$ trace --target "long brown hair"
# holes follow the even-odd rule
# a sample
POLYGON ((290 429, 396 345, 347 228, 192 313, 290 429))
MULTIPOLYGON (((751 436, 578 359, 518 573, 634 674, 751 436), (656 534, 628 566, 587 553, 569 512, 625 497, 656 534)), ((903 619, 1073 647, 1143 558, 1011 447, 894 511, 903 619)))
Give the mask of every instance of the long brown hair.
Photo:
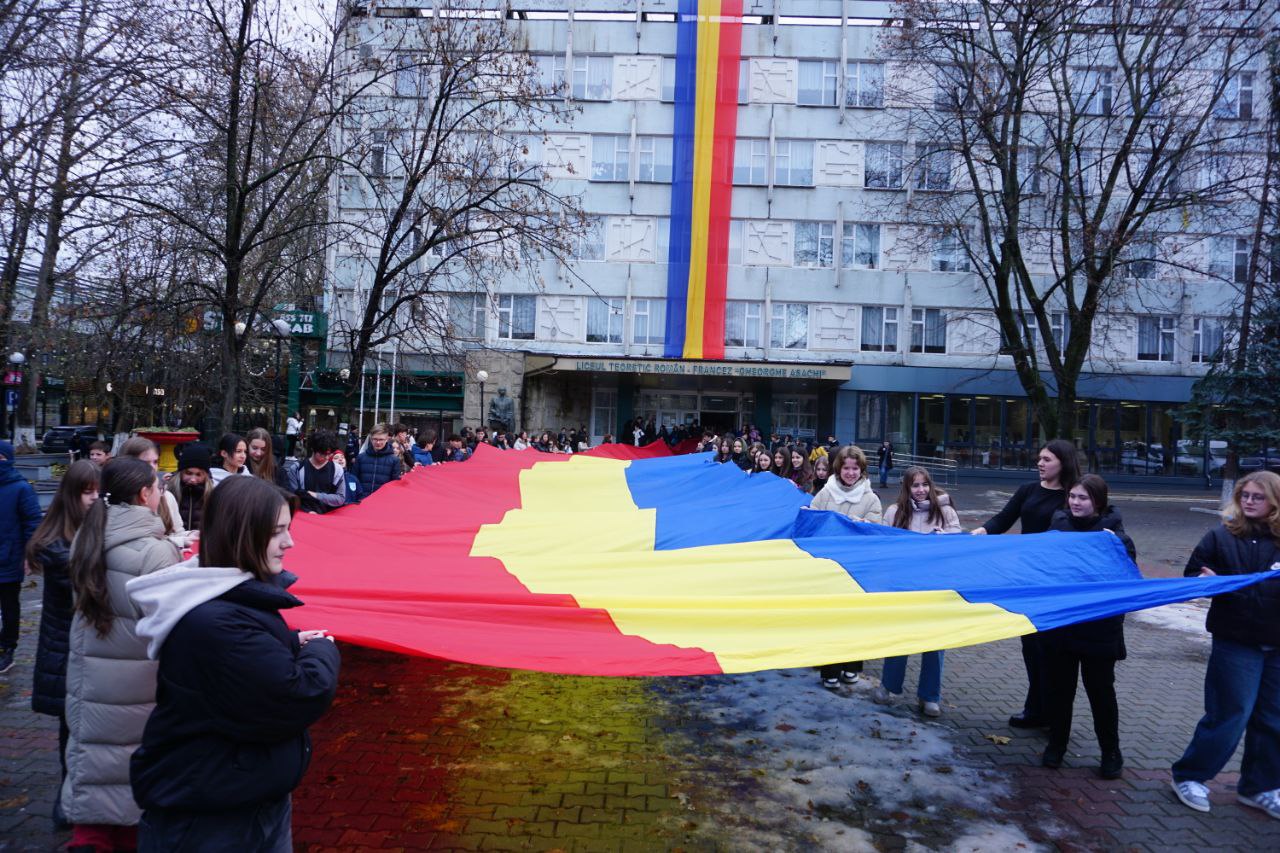
POLYGON ((109 603, 104 554, 105 529, 109 505, 134 505, 145 487, 157 488, 156 475, 149 464, 132 457, 120 457, 110 461, 102 468, 99 498, 89 509, 73 541, 69 574, 75 597, 75 608, 104 637, 111 629, 113 616, 109 603))
POLYGON ((929 506, 928 523, 934 525, 944 525, 945 521, 939 496, 940 494, 926 468, 913 466, 906 469, 901 478, 900 490, 897 499, 893 526, 904 529, 909 529, 914 510, 914 505, 911 493, 912 486, 916 477, 923 477, 929 488, 927 499, 929 506))
POLYGON ((274 484, 276 468, 273 451, 272 438, 269 432, 263 428, 254 428, 245 435, 246 451, 254 440, 262 440, 265 444, 266 451, 261 462, 254 462, 250 455, 247 461, 254 476, 274 484))
POLYGON ((82 495, 89 490, 98 491, 101 469, 97 464, 86 459, 73 462, 62 477, 58 490, 43 520, 27 544, 26 559, 33 572, 38 574, 41 569, 40 553, 60 538, 69 543, 73 540, 86 515, 82 495))
POLYGON ((274 533, 280 508, 287 505, 292 515, 297 510, 297 498, 260 479, 247 477, 231 477, 218 486, 208 498, 202 519, 199 565, 205 566, 238 568, 253 574, 256 579, 266 582, 271 577, 266 558, 267 547, 274 533))

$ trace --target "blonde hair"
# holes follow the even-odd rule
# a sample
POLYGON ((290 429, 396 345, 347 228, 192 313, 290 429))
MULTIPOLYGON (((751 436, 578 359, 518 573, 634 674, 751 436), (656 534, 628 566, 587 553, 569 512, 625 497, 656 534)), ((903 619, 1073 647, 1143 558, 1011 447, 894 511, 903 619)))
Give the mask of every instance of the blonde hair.
POLYGON ((1250 473, 1243 476, 1236 482, 1229 501, 1222 511, 1225 528, 1233 535, 1239 536, 1246 535, 1255 523, 1243 515, 1240 497, 1244 485, 1252 483, 1261 488, 1272 508, 1268 516, 1258 522, 1267 526, 1272 536, 1280 539, 1280 474, 1264 470, 1250 473))

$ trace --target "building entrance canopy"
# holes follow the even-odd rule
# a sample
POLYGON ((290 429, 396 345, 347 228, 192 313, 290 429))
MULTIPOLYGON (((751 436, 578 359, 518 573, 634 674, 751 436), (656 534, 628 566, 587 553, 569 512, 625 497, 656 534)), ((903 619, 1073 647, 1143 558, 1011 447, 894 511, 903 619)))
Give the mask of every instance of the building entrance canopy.
POLYGON ((802 379, 847 382, 851 376, 851 364, 778 364, 766 362, 715 361, 670 359, 633 359, 566 357, 548 358, 545 365, 534 365, 531 357, 530 369, 603 373, 672 376, 771 379, 802 379))

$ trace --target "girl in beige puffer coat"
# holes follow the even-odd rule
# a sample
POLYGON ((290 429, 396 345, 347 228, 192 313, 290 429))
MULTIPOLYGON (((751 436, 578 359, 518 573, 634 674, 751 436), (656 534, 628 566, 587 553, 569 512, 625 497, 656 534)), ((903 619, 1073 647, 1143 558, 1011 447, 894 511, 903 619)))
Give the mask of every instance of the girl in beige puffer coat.
POLYGON ((884 524, 920 533, 961 533, 962 529, 956 512, 947 493, 937 489, 928 471, 921 467, 910 467, 903 473, 899 495, 895 504, 889 506, 884 515, 884 524))
POLYGON ((129 763, 155 702, 157 663, 146 656, 146 643, 136 635, 136 620, 141 616, 128 597, 124 584, 129 580, 180 562, 179 550, 165 537, 165 527, 156 513, 162 491, 150 465, 134 457, 109 461, 102 473, 99 499, 89 510, 71 548, 70 575, 76 604, 70 634, 66 692, 66 721, 70 733, 66 752, 67 774, 60 797, 67 820, 73 824, 71 847, 86 845, 100 849, 135 849, 139 812, 130 788, 129 763))

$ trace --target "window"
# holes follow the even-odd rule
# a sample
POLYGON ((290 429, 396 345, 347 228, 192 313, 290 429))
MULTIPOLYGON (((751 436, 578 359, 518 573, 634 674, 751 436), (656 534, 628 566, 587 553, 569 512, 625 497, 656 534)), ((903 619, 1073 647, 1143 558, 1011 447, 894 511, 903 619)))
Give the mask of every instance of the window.
POLYGON ((739 138, 735 143, 734 166, 734 184, 744 184, 763 185, 768 183, 768 141, 764 139, 739 138))
POLYGON ((663 345, 665 338, 666 301, 660 298, 634 299, 633 343, 640 345, 663 345))
POLYGON ((866 145, 866 154, 864 183, 867 188, 890 189, 901 189, 903 185, 903 145, 899 143, 879 143, 871 142, 866 145))
POLYGON ((799 61, 798 92, 797 103, 801 105, 833 106, 837 105, 837 94, 839 79, 839 63, 832 61, 803 60, 799 61))
POLYGON ((423 65, 420 57, 407 53, 402 53, 397 55, 396 61, 397 65, 394 80, 394 91, 397 96, 406 97, 420 97, 430 91, 432 87, 429 68, 423 65))
POLYGON ((1218 360, 1223 354, 1225 324, 1222 318, 1196 318, 1193 324, 1193 333, 1191 361, 1197 363, 1205 363, 1218 360))
POLYGON ((581 260, 596 261, 603 260, 605 252, 604 239, 604 224, 603 217, 597 216, 587 216, 583 233, 579 236, 572 250, 572 257, 581 260))
POLYGON ((572 98, 580 100, 611 100, 612 56, 574 55, 572 70, 567 68, 565 54, 559 53, 554 55, 539 57, 538 64, 543 86, 557 93, 563 94, 567 84, 572 98))
POLYGON ((771 308, 770 337, 770 346, 774 348, 793 349, 806 349, 808 342, 808 305, 803 303, 789 303, 773 302, 771 308))
POLYGON ((1214 115, 1219 118, 1247 120, 1253 118, 1254 72, 1240 72, 1230 76, 1214 111, 1214 115))
POLYGON ((530 295, 503 294, 498 296, 498 315, 499 323, 498 338, 506 340, 532 340, 535 336, 536 296, 530 295))
MULTIPOLYGON (((1018 331, 1027 351, 1035 351, 1038 346, 1039 327, 1035 312, 1014 312, 1014 318, 1018 331)), ((1013 354, 1021 350, 1022 346, 1011 341, 1004 328, 1000 326, 1001 345, 999 354, 1013 354)))
POLYGON ((672 175, 672 141, 671 137, 639 136, 637 140, 637 180, 643 182, 671 183, 672 175))
POLYGON ((1148 361, 1163 361, 1170 362, 1174 360, 1174 351, 1176 320, 1173 316, 1139 316, 1138 333, 1138 359, 1148 361))
POLYGON ((938 65, 935 82, 934 97, 934 107, 939 110, 970 110, 975 106, 972 91, 972 69, 959 65, 938 65))
POLYGON ((1250 240, 1246 238, 1226 237, 1214 239, 1210 264, 1210 274, 1215 277, 1237 283, 1246 283, 1248 279, 1250 252, 1250 240))
POLYGON ((592 160, 591 181, 628 181, 630 177, 629 172, 629 137, 620 135, 593 135, 592 140, 592 160))
POLYGON ((884 99, 884 66, 878 63, 858 62, 849 62, 846 67, 845 92, 846 107, 882 108, 884 99))
POLYGON ((1041 169, 1039 161, 1040 155, 1039 149, 1031 147, 1026 147, 1018 149, 1017 173, 1020 189, 1022 195, 1037 194, 1041 192, 1041 169))
POLYGON ((843 226, 841 258, 842 267, 848 269, 876 269, 879 265, 880 237, 880 225, 876 224, 845 222, 843 226))
POLYGON ((924 353, 946 353, 946 325, 944 315, 940 309, 912 309, 911 352, 924 353))
POLYGON ((597 343, 622 343, 625 302, 622 297, 589 297, 586 341, 597 343))
POLYGON ((862 337, 860 349, 864 351, 879 352, 896 352, 898 328, 898 308, 864 307, 862 313, 862 337))
POLYGON ((726 308, 725 345, 741 347, 760 347, 761 303, 757 301, 727 301, 726 308))
POLYGON ((928 190, 951 190, 953 173, 952 152, 948 149, 936 146, 923 146, 920 150, 920 160, 916 177, 916 188, 928 190))
POLYGON ((593 434, 598 436, 613 435, 618 426, 617 411, 617 401, 618 391, 610 389, 593 389, 592 422, 593 434))
POLYGON ((804 221, 795 223, 794 250, 794 265, 798 267, 818 267, 829 268, 833 266, 834 246, 834 222, 823 222, 804 221))
POLYGON ((963 238, 955 229, 949 229, 940 233, 936 239, 933 252, 931 267, 933 271, 950 272, 966 272, 970 270, 970 264, 963 238))
POLYGON ((749 92, 750 80, 750 64, 748 59, 741 59, 739 66, 738 104, 749 104, 750 96, 749 92))
POLYGON ((728 258, 726 262, 730 265, 741 266, 743 262, 743 244, 744 224, 742 219, 731 219, 729 224, 728 245, 728 258))
POLYGON ((776 140, 775 146, 773 183, 778 186, 813 186, 813 165, 814 145, 813 141, 789 140, 776 140))
POLYGON ((1113 101, 1112 74, 1111 70, 1087 69, 1078 72, 1075 80, 1077 88, 1075 102, 1077 112, 1089 115, 1111 115, 1113 101))
POLYGON ((1055 347, 1061 352, 1065 345, 1065 341, 1069 331, 1069 323, 1065 312, 1050 312, 1050 328, 1055 347))
POLYGON ((1133 279, 1151 279, 1156 277, 1157 267, 1157 249, 1155 240, 1150 238, 1138 238, 1124 251, 1125 259, 1122 268, 1122 276, 1133 279))
POLYGON ((468 339, 483 339, 485 335, 485 315, 486 299, 484 294, 451 294, 449 298, 449 322, 452 335, 457 338, 468 339))
POLYGON ((372 136, 372 142, 369 155, 369 175, 375 177, 383 177, 387 175, 386 164, 387 142, 387 133, 380 131, 375 131, 372 136))
POLYGON ((793 435, 810 436, 815 434, 818 420, 817 411, 817 397, 813 395, 776 398, 772 410, 772 419, 775 431, 784 435, 793 435))

